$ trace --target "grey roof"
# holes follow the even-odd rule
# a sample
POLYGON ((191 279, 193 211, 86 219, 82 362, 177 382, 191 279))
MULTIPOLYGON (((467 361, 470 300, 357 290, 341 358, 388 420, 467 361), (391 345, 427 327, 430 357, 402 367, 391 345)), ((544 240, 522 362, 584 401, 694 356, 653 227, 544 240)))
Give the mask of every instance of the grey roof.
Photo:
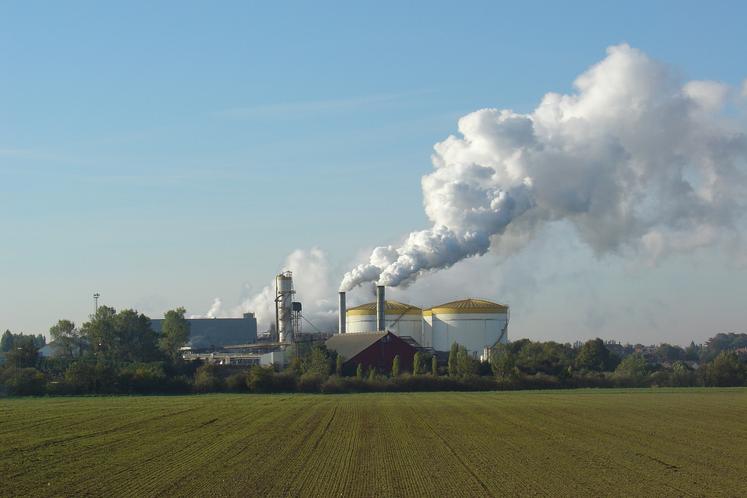
POLYGON ((325 344, 328 349, 334 351, 343 356, 345 360, 350 360, 389 333, 383 332, 378 333, 355 333, 337 334, 328 339, 325 344))

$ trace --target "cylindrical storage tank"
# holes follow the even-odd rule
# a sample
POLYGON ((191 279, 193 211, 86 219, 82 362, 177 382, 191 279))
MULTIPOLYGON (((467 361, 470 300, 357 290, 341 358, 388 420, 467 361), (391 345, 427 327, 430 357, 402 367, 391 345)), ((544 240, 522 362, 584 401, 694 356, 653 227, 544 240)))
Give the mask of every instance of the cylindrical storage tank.
POLYGON ((338 333, 342 334, 346 333, 346 293, 340 290, 339 295, 338 318, 338 333))
MULTIPOLYGON (((414 306, 396 301, 386 300, 383 307, 384 311, 385 330, 390 331, 396 335, 411 337, 421 345, 423 326, 422 309, 414 306)), ((377 303, 373 302, 354 307, 348 308, 346 315, 346 333, 364 333, 377 332, 377 303)))
POLYGON ((481 299, 466 299, 436 306, 424 312, 425 320, 430 322, 430 327, 426 327, 432 336, 432 348, 437 351, 448 351, 455 342, 465 347, 471 355, 478 357, 483 353, 485 347, 492 347, 497 343, 508 343, 507 331, 509 315, 509 308, 504 305, 481 299))

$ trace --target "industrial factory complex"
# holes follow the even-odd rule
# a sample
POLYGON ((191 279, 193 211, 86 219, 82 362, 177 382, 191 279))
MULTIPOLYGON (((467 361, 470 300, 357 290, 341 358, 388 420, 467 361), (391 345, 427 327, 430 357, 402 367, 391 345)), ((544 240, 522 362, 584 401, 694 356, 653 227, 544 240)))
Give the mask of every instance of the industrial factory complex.
MULTIPOLYGON (((189 348, 185 353, 186 358, 233 364, 286 364, 291 356, 294 344, 324 342, 327 348, 343 356, 346 364, 380 368, 390 365, 394 356, 400 356, 403 369, 409 369, 415 351, 422 351, 436 354, 449 351, 453 343, 461 344, 474 358, 484 358, 496 344, 508 342, 509 307, 483 299, 469 298, 423 308, 385 298, 385 286, 376 286, 376 301, 347 308, 346 303, 346 292, 339 292, 338 328, 336 332, 301 333, 302 304, 295 300, 292 272, 283 272, 275 278, 275 323, 271 334, 258 340, 256 320, 253 313, 247 313, 241 318, 190 319, 191 329, 189 348)), ((160 330, 162 320, 153 320, 154 330, 160 330)))

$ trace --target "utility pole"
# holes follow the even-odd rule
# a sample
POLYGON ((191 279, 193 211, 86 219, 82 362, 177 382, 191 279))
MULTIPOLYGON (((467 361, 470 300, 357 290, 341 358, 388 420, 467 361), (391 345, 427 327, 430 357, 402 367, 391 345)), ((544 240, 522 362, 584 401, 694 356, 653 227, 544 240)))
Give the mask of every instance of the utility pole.
POLYGON ((101 295, 97 292, 93 294, 94 302, 94 316, 97 312, 98 306, 98 300, 100 296, 101 295))

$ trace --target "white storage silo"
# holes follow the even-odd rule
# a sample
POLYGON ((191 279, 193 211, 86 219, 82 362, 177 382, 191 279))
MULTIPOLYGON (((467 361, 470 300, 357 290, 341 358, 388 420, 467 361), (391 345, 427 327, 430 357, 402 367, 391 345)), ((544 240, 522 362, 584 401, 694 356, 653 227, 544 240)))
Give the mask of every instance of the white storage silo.
POLYGON ((448 351, 454 342, 464 346, 474 356, 478 356, 483 353, 485 347, 491 347, 498 343, 508 343, 507 331, 509 315, 509 310, 507 306, 481 299, 466 299, 436 306, 423 312, 424 346, 429 346, 438 351, 448 351))
MULTIPOLYGON (((387 330, 398 336, 409 336, 421 344, 423 326, 422 309, 418 307, 396 301, 386 300, 384 304, 384 315, 387 330)), ((364 333, 377 332, 377 317, 376 302, 372 302, 346 309, 346 333, 364 333)))

